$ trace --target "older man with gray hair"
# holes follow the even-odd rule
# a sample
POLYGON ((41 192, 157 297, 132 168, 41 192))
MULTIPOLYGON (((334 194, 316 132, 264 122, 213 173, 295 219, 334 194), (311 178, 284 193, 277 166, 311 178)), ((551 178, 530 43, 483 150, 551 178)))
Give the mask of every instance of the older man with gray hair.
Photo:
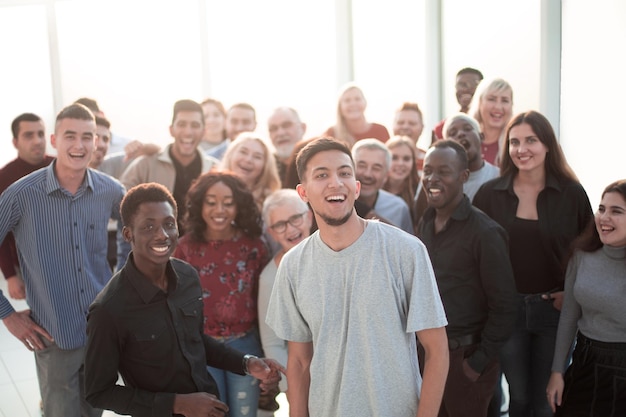
POLYGON ((369 207, 393 225, 411 234, 415 233, 411 219, 409 208, 403 199, 382 189, 391 165, 391 154, 383 142, 372 138, 357 141, 351 150, 356 166, 356 179, 362 184, 358 200, 369 207))

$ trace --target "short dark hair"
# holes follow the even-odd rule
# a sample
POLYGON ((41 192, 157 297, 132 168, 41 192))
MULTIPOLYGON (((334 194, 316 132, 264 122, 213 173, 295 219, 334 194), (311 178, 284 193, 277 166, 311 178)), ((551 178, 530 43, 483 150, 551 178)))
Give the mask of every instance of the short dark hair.
POLYGON ((68 106, 67 106, 61 110, 58 114, 56 118, 56 123, 63 119, 75 119, 82 120, 95 121, 95 117, 91 110, 84 105, 79 103, 74 103, 68 106))
POLYGON ((182 111, 191 112, 196 112, 200 113, 202 125, 204 126, 204 114, 201 105, 195 101, 187 99, 177 101, 174 105, 173 110, 172 125, 175 120, 178 113, 182 111))
POLYGON ((14 140, 18 138, 19 134, 20 123, 24 121, 27 122, 37 122, 43 120, 39 116, 33 113, 23 113, 18 116, 12 121, 11 128, 14 140))
POLYGON ((445 140, 440 140, 435 142, 431 147, 437 149, 444 149, 448 148, 452 149, 456 152, 458 161, 459 161, 461 170, 467 170, 469 165, 467 153, 464 147, 455 141, 447 139, 445 140))
POLYGON ((143 203, 152 202, 167 202, 172 206, 174 213, 174 217, 177 217, 177 205, 173 197, 167 188, 160 184, 152 182, 140 184, 130 189, 121 201, 120 210, 123 225, 127 227, 131 225, 138 210, 140 205, 143 203))
POLYGON ((201 242, 205 241, 204 233, 207 227, 206 223, 202 215, 202 211, 207 190, 217 183, 221 182, 231 189, 236 208, 235 226, 239 229, 247 236, 253 238, 258 238, 262 235, 261 214, 252 194, 240 178, 230 171, 223 171, 213 170, 203 174, 194 181, 187 194, 186 199, 186 206, 187 210, 183 221, 185 228, 194 240, 201 242))
POLYGON ((296 156, 296 169, 301 182, 304 182, 304 178, 309 160, 318 153, 326 151, 336 150, 344 153, 349 156, 352 165, 354 168, 354 161, 350 150, 344 142, 335 139, 331 137, 319 137, 308 143, 296 156))
POLYGON ((482 80, 484 79, 483 75, 479 70, 469 67, 465 67, 458 71, 456 76, 458 77, 459 76, 465 74, 470 74, 477 75, 481 81, 482 80))
POLYGON ((101 111, 96 100, 94 99, 89 98, 85 97, 83 97, 76 100, 75 103, 81 104, 90 109, 93 113, 97 113, 101 112, 101 111))
POLYGON ((228 109, 227 116, 230 114, 231 110, 235 108, 239 108, 249 110, 253 112, 253 117, 256 122, 256 112, 253 106, 249 104, 244 102, 240 102, 233 105, 228 109))
POLYGON ((104 117, 96 116, 95 119, 96 125, 99 126, 103 126, 108 129, 110 129, 110 122, 104 117))

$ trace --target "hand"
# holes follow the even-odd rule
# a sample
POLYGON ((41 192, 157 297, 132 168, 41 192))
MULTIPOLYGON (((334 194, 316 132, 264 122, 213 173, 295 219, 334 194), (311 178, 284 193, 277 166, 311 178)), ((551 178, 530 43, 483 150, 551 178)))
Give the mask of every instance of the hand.
POLYGON ((555 292, 547 293, 542 295, 542 299, 547 300, 552 299, 554 308, 558 310, 559 311, 561 311, 563 303, 563 298, 564 292, 562 291, 557 291, 559 292, 555 292))
POLYGON ((41 350, 45 348, 45 346, 41 340, 40 336, 44 337, 51 342, 54 342, 52 336, 44 329, 35 323, 30 317, 30 310, 25 310, 20 312, 15 312, 3 319, 3 321, 9 331, 30 350, 41 350))
POLYGON ((195 392, 197 393, 183 394, 176 394, 172 411, 175 414, 181 414, 187 417, 223 417, 227 413, 229 409, 227 405, 219 400, 215 395, 204 392, 195 392))
POLYGON ((477 372, 470 366, 467 358, 465 358, 462 363, 462 366, 464 374, 470 381, 475 382, 478 380, 481 374, 477 372))
POLYGON ((251 358, 248 363, 248 373, 261 381, 260 387, 263 392, 269 391, 276 388, 277 384, 281 379, 281 373, 286 374, 286 369, 279 363, 275 360, 266 358, 251 358))
POLYGON ((563 374, 559 372, 552 372, 547 386, 546 391, 547 400, 551 408, 553 413, 556 412, 556 407, 561 405, 563 389, 564 389, 564 383, 563 374))
POLYGON ((8 291, 10 297, 16 300, 20 300, 25 299, 25 288, 23 280, 19 276, 15 275, 7 278, 6 277, 7 281, 8 291))
POLYGON ((154 144, 145 144, 137 140, 133 140, 133 141, 127 144, 124 149, 125 153, 124 161, 128 161, 142 155, 146 155, 149 156, 157 153, 160 151, 160 147, 154 144))

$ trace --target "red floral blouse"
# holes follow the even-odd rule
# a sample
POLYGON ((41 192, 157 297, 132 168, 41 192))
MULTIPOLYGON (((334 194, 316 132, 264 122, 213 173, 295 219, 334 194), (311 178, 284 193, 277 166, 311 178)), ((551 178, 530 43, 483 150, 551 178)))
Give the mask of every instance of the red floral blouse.
POLYGON ((214 337, 227 337, 245 333, 255 326, 257 321, 257 300, 259 275, 267 262, 268 254, 264 242, 259 238, 253 239, 243 235, 230 240, 218 240, 206 242, 194 241, 188 233, 181 238, 173 256, 189 263, 198 271, 203 294, 204 308, 204 333, 214 337))

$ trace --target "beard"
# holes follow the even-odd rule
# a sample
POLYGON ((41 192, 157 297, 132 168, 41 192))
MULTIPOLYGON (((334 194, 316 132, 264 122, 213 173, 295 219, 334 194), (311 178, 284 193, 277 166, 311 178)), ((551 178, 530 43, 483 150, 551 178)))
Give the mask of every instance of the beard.
POLYGON ((348 221, 352 214, 352 210, 349 212, 344 216, 340 218, 332 218, 328 216, 322 214, 316 213, 327 225, 332 226, 340 226, 344 224, 348 221))

